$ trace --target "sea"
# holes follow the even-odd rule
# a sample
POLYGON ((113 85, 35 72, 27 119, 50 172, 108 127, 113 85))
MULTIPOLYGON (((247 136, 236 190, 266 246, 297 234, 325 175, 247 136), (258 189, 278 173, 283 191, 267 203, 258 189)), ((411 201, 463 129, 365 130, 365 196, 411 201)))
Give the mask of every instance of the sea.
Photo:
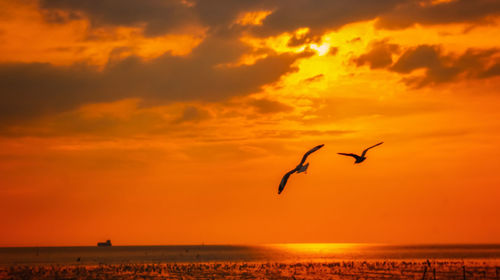
POLYGON ((129 263, 140 264, 162 264, 175 263, 179 264, 200 263, 211 263, 274 262, 286 263, 301 262, 316 262, 394 260, 398 261, 411 260, 422 260, 485 261, 497 263, 500 259, 500 244, 463 244, 429 245, 405 245, 334 243, 294 243, 292 244, 245 245, 181 245, 159 246, 123 246, 101 247, 94 246, 84 247, 8 247, 0 248, 0 266, 27 265, 80 265, 125 264, 129 263))

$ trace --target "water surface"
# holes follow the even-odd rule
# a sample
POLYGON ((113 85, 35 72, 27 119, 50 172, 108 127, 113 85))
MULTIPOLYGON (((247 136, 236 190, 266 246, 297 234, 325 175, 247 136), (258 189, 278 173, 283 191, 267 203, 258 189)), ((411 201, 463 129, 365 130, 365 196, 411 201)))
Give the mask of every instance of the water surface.
POLYGON ((0 248, 0 265, 27 264, 108 264, 131 263, 190 263, 213 262, 286 262, 356 260, 415 260, 424 259, 437 260, 441 259, 458 260, 495 260, 500 259, 500 244, 468 245, 391 245, 369 244, 309 244, 280 244, 249 246, 227 245, 158 246, 124 246, 102 247, 34 247, 0 248))

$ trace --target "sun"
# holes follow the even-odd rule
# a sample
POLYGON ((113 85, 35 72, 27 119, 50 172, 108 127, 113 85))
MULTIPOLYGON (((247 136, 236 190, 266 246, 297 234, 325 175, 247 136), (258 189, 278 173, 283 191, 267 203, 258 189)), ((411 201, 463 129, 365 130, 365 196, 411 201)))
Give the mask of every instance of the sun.
POLYGON ((328 43, 324 43, 320 45, 316 44, 311 44, 310 47, 312 49, 316 51, 317 51, 319 56, 323 56, 327 54, 330 48, 330 44, 328 43))

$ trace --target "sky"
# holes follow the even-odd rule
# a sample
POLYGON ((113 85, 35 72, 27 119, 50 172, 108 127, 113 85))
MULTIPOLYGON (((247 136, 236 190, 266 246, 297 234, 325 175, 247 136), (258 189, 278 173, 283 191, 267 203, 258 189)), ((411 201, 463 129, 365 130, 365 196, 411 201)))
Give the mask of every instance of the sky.
POLYGON ((306 243, 310 242, 399 243, 500 243, 500 56, 500 2, 496 0, 239 0, 24 0, 18 1, 0 0, 0 229, 0 246, 63 246, 90 245, 108 239, 119 245, 306 243), (310 156, 308 173, 293 174, 281 196, 276 193, 282 175, 296 166, 304 152, 321 143, 324 147, 310 156), (383 140, 384 144, 369 151, 367 160, 359 165, 336 152, 359 153, 365 148, 383 140))

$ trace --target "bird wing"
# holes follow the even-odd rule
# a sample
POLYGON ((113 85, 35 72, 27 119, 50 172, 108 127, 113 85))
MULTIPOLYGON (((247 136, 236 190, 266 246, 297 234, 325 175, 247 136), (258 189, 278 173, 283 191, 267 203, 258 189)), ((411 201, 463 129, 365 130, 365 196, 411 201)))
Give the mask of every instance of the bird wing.
POLYGON ((283 190, 291 174, 295 173, 297 170, 297 168, 294 169, 286 173, 283 177, 280 183, 278 191, 278 194, 280 194, 283 190))
POLYGON ((363 151, 362 155, 360 156, 364 157, 368 150, 375 147, 380 145, 384 143, 385 142, 381 142, 379 143, 378 143, 370 147, 369 147, 363 151))
POLYGON ((299 162, 299 166, 302 166, 305 162, 308 156, 312 153, 318 150, 324 146, 324 144, 322 144, 317 146, 316 146, 308 151, 308 152, 305 153, 300 163, 299 162))
POLYGON ((351 153, 338 153, 339 155, 350 156, 355 158, 356 159, 360 158, 359 157, 358 155, 351 153))
POLYGON ((278 194, 280 194, 283 190, 287 182, 290 175, 300 170, 307 158, 310 154, 316 151, 324 146, 324 144, 322 144, 317 146, 316 146, 305 153, 301 161, 298 166, 284 175, 280 183, 278 191, 278 194))

